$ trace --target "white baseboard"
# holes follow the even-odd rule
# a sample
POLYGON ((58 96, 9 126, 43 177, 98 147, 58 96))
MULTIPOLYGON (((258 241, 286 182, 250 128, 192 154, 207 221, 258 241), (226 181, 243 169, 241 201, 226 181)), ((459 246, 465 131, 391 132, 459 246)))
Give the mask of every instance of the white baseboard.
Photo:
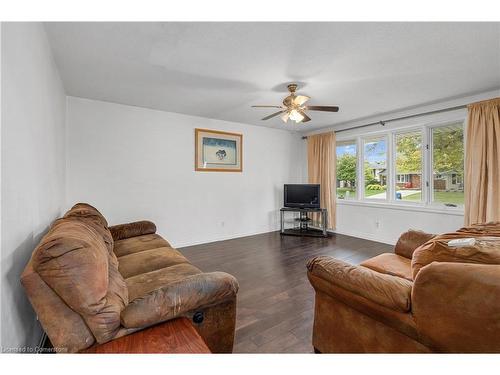
MULTIPOLYGON (((261 231, 247 232, 236 234, 223 236, 219 236, 211 239, 199 241, 192 241, 172 243, 173 248, 179 248, 198 245, 239 238, 245 237, 278 231, 279 227, 274 229, 261 231)), ((363 232, 355 231, 332 230, 328 230, 329 233, 335 234, 339 234, 383 243, 391 245, 396 245, 397 240, 392 239, 381 236, 371 234, 367 234, 363 232)))
POLYGON ((273 232, 280 230, 277 228, 275 229, 269 229, 261 231, 250 232, 246 232, 237 234, 222 236, 217 237, 213 238, 207 240, 197 241, 177 242, 172 244, 173 247, 178 249, 184 247, 192 246, 211 243, 221 241, 233 239, 245 237, 261 234, 273 232))
POLYGON ((392 239, 390 238, 386 238, 382 236, 375 235, 357 231, 353 231, 347 230, 349 231, 339 230, 335 230, 330 232, 335 233, 364 239, 387 244, 394 245, 396 244, 397 240, 392 239))

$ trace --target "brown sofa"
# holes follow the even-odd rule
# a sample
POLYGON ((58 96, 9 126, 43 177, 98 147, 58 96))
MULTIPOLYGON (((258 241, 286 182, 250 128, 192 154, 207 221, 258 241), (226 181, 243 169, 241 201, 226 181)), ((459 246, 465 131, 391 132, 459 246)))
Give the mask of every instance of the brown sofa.
POLYGON ((313 345, 318 352, 329 353, 384 352, 388 353, 415 352, 477 352, 500 353, 500 222, 461 228, 457 232, 436 236, 416 231, 405 232, 395 246, 395 253, 386 253, 370 259, 356 266, 325 256, 316 257, 308 263, 308 277, 316 292, 313 337, 313 345), (460 248, 451 248, 446 245, 449 238, 484 237, 475 246, 460 248))
POLYGON ((238 284, 235 278, 223 272, 204 273, 194 266, 179 252, 171 247, 167 241, 157 234, 155 225, 148 221, 143 221, 109 227, 106 220, 97 209, 87 204, 79 203, 66 213, 63 218, 56 220, 35 250, 21 277, 22 283, 43 327, 56 350, 60 352, 77 352, 96 344, 104 343, 152 325, 178 317, 195 318, 193 324, 213 352, 226 353, 232 351, 235 326, 236 295, 238 290, 238 284))

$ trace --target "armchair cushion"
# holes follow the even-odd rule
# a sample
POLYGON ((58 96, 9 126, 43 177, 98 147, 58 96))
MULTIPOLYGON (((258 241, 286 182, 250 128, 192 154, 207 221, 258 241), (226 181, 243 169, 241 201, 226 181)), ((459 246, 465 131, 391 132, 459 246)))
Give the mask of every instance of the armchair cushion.
POLYGON ((139 221, 125 224, 121 224, 109 227, 114 240, 116 241, 138 236, 156 233, 156 226, 153 222, 144 220, 146 221, 139 221))
POLYGON ((500 222, 498 223, 491 223, 464 228, 456 232, 439 235, 426 243, 415 251, 411 264, 412 268, 413 279, 416 279, 417 275, 422 268, 434 262, 450 262, 467 263, 490 264, 500 264, 500 222), (498 237, 498 240, 483 241, 481 245, 477 243, 473 246, 456 248, 447 246, 447 242, 452 239, 463 238, 468 238, 471 237, 498 237))
POLYGON ((384 253, 369 259, 361 263, 360 265, 371 269, 380 273, 396 276, 412 281, 411 264, 411 260, 405 257, 390 253, 384 253))
POLYGON ((479 223, 472 225, 468 227, 464 227, 458 230, 459 233, 464 232, 471 234, 476 234, 482 236, 491 236, 500 237, 500 220, 495 222, 479 223))
POLYGON ((416 230, 409 230, 400 236, 395 246, 394 250, 395 254, 406 258, 411 259, 415 250, 422 245, 431 239, 436 236, 434 234, 430 234, 422 231, 416 230))
POLYGON ((135 299, 122 311, 121 320, 124 327, 129 328, 136 328, 148 326, 181 316, 193 310, 215 304, 234 299, 238 290, 238 284, 235 278, 228 274, 221 272, 215 272, 211 273, 199 273, 186 277, 153 290, 135 299))
MULTIPOLYGON (((409 312, 411 304, 411 296, 412 282, 402 278, 381 273, 362 266, 355 266, 327 256, 319 256, 309 261, 307 266, 310 274, 325 280, 334 285, 361 296, 371 301, 388 308, 402 312, 409 312)), ((313 287, 316 287, 312 281, 313 287)))

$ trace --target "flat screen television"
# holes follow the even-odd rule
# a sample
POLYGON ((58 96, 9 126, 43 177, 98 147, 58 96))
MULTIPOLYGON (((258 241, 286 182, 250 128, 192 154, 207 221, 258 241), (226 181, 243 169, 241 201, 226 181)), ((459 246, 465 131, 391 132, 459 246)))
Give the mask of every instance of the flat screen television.
POLYGON ((284 206, 294 208, 320 208, 320 184, 284 184, 284 206))

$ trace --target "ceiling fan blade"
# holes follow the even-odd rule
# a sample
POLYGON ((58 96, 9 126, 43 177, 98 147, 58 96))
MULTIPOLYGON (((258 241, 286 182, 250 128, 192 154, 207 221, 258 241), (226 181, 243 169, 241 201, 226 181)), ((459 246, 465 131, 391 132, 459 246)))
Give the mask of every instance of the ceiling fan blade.
POLYGON ((302 121, 300 122, 307 122, 311 120, 312 119, 308 116, 307 115, 303 110, 298 110, 298 111, 303 117, 302 121))
POLYGON ((303 95, 297 95, 299 96, 295 96, 293 100, 294 104, 300 106, 307 102, 310 98, 310 97, 303 95))
POLYGON ((253 105, 250 107, 255 108, 282 108, 282 106, 274 105, 253 105))
POLYGON ((277 112, 276 112, 261 119, 262 120, 267 120, 279 115, 282 113, 283 113, 283 111, 279 111, 277 112))
POLYGON ((281 117, 282 121, 286 123, 288 120, 290 114, 288 113, 290 112, 285 112, 281 117))
POLYGON ((305 109, 310 110, 320 111, 333 112, 337 112, 339 111, 339 107, 337 106, 306 106, 305 109))

